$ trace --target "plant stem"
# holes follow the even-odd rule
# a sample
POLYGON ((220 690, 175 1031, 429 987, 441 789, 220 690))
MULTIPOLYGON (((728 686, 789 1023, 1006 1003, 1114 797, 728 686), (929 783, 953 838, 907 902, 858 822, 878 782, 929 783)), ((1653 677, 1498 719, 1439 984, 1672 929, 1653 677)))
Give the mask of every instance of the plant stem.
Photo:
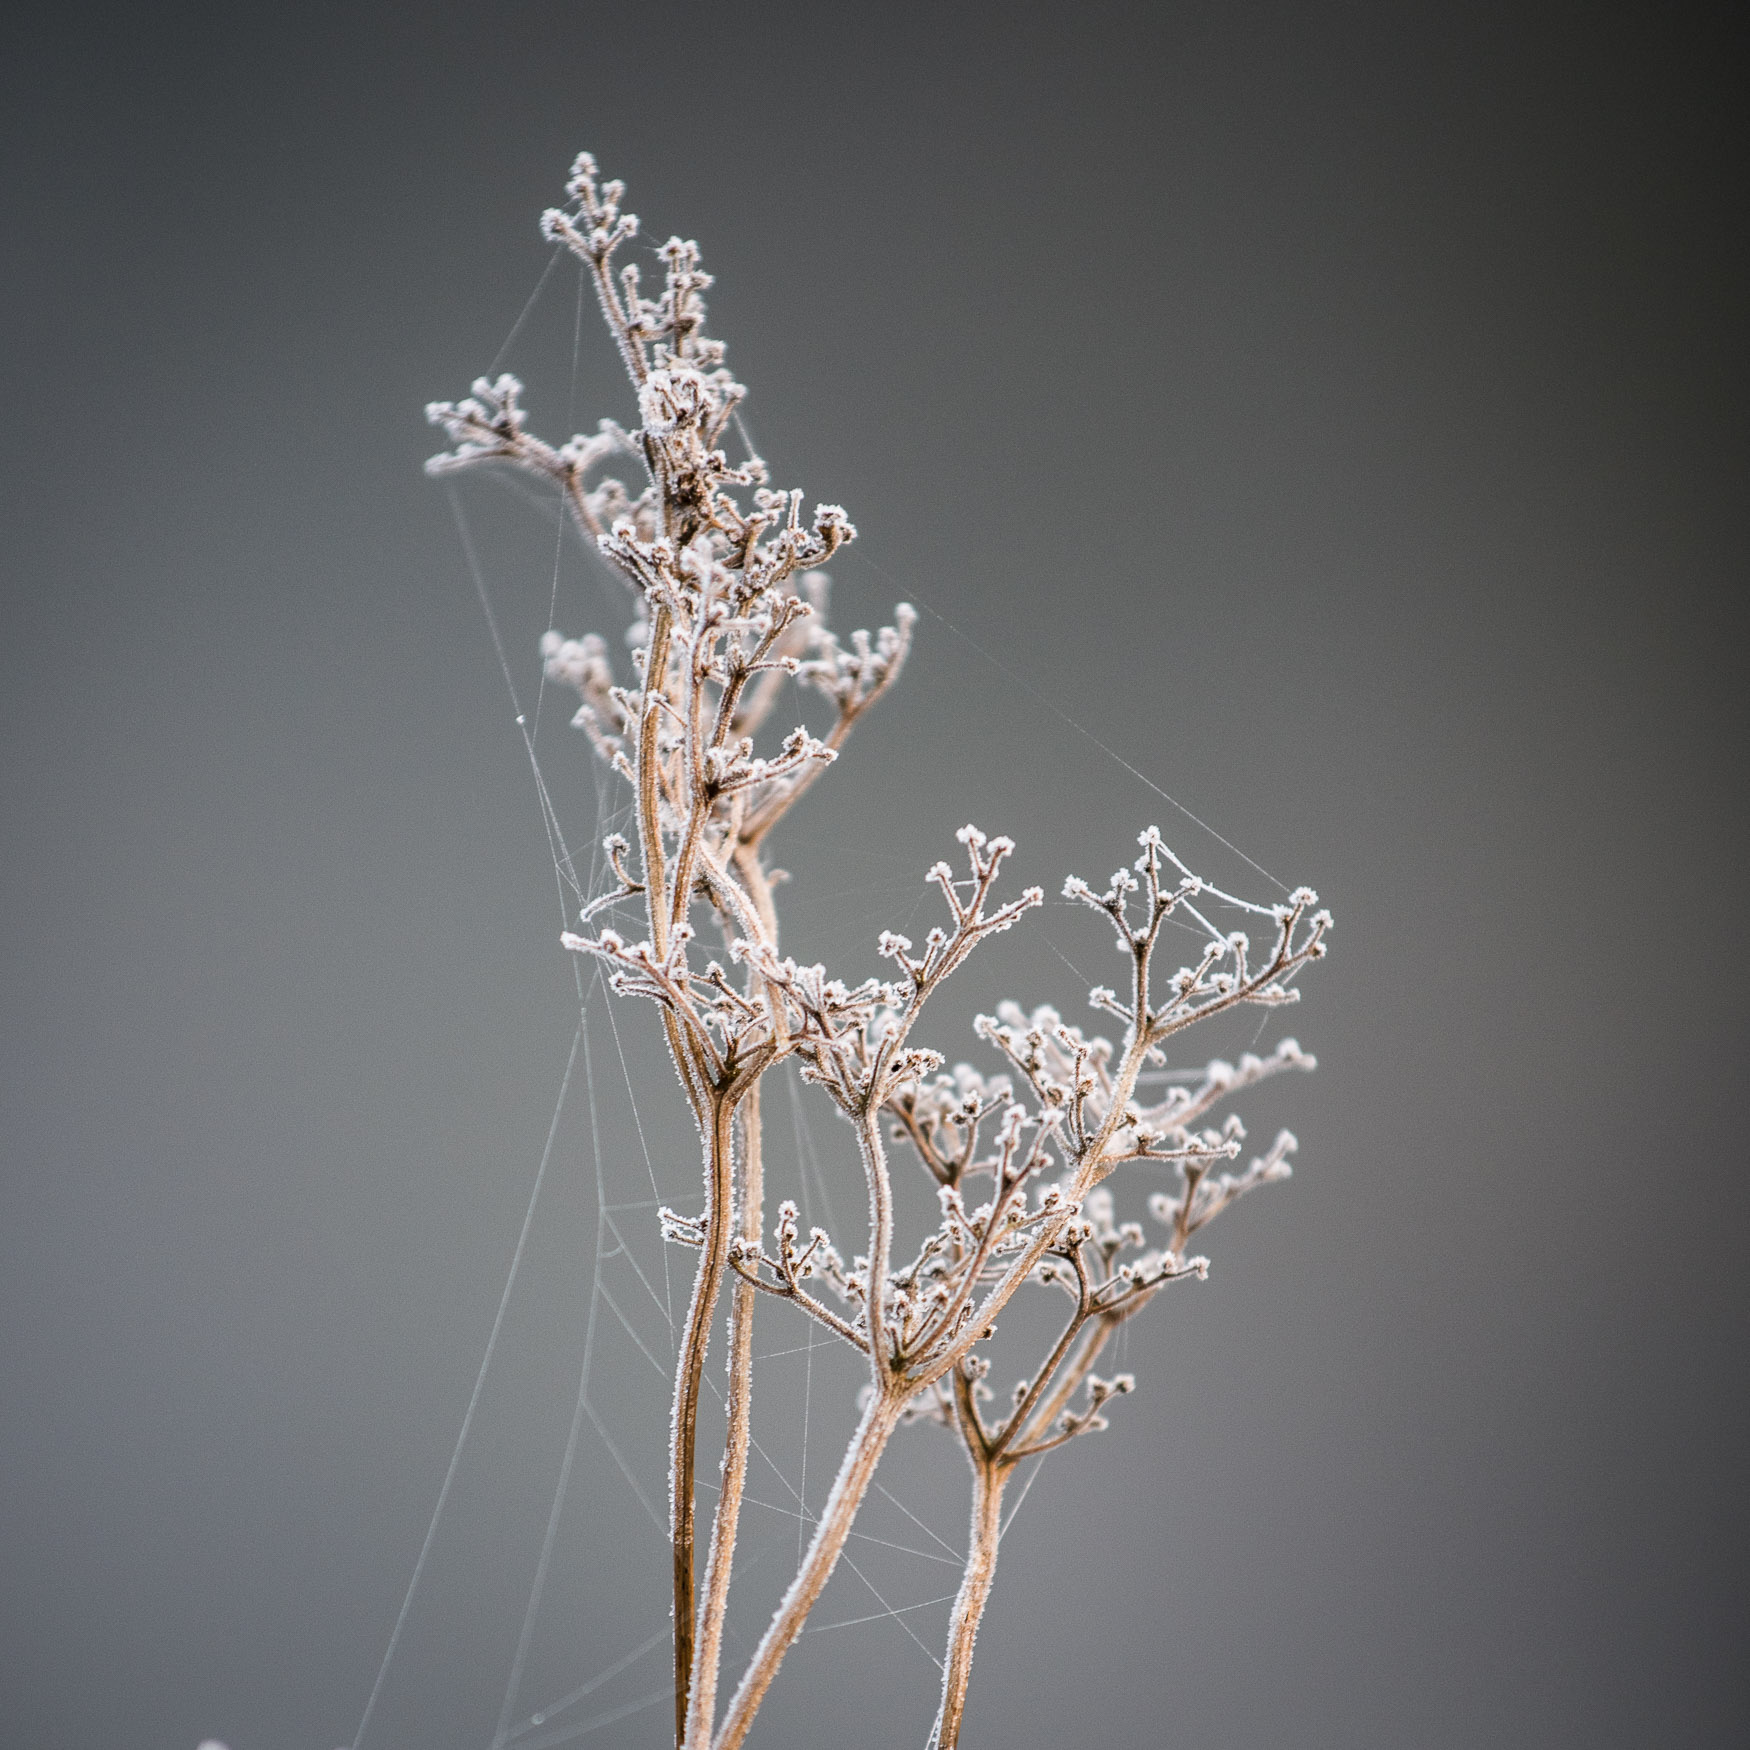
POLYGON ((730 1102, 720 1097, 713 1102, 705 1138, 704 1165, 708 1211, 705 1241, 677 1361, 670 1458, 676 1743, 683 1744, 694 1655, 695 1615, 694 1569, 697 1417, 711 1324, 727 1260, 730 1234, 733 1116, 730 1102))
MULTIPOLYGON (((725 1447, 721 1484, 696 1620, 691 1613, 691 1574, 688 1578, 689 1665, 683 1677, 680 1654, 681 1590, 677 1556, 676 1591, 676 1745, 708 1749, 713 1728, 727 1606, 751 1434, 752 1351, 755 1287, 738 1279, 733 1290, 729 1320, 725 1447)), ((758 1245, 763 1235, 763 1129, 759 1081, 755 1077, 739 1104, 742 1139, 738 1237, 758 1245)), ((732 858, 767 944, 775 950, 778 927, 770 887, 756 847, 741 845, 732 858)), ((745 923, 731 911, 720 913, 727 943, 745 923)), ((733 884, 718 889, 727 898, 733 895, 733 884)), ((680 1063, 679 1040, 671 1041, 680 1063)), ((709 1312, 703 1323, 708 1338, 709 1312)))
MULTIPOLYGON (((756 1289, 739 1278, 732 1289, 728 1341, 727 1425, 721 1487, 704 1574, 690 1693, 678 1741, 697 1750, 709 1750, 715 1714, 723 1635, 741 1502, 745 1485, 751 1428, 752 1342, 756 1289)), ((739 1236, 757 1244, 763 1232, 763 1170, 760 1095, 757 1081, 745 1096, 740 1109, 742 1139, 739 1236)))
POLYGON ((957 1750, 976 1636, 994 1579, 1000 1536, 1003 1492, 1014 1465, 1005 1459, 983 1459, 973 1456, 974 1481, 967 1563, 950 1618, 942 1700, 929 1743, 929 1750, 957 1750))
POLYGON ((869 1245, 865 1305, 873 1390, 880 1396, 892 1387, 895 1362, 886 1334, 884 1291, 888 1276, 893 1227, 891 1183, 880 1133, 881 1110, 871 1102, 862 1113, 858 1126, 858 1138, 863 1160, 869 1203, 869 1245))
POLYGON ((1060 1353, 1040 1376, 1042 1386, 1057 1372, 1058 1376, 1043 1400, 1015 1415, 1005 1433, 1003 1445, 1011 1453, 1022 1456, 1038 1442, 1050 1438, 1052 1428, 1081 1387, 1121 1319, 1111 1314, 1098 1314, 1090 1321, 1079 1350, 1066 1368, 1060 1353))
POLYGON ((872 1393, 827 1500, 800 1569, 758 1645, 726 1713, 713 1750, 739 1750, 789 1647, 793 1644, 832 1573, 888 1439, 897 1423, 904 1399, 891 1389, 872 1393))

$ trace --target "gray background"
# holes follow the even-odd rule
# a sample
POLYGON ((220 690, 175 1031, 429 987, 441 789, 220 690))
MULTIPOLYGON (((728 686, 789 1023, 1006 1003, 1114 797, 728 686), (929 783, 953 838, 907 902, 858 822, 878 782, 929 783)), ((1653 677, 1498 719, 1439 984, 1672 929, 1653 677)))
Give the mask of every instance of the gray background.
MULTIPOLYGON (((1299 1174, 1212 1234, 1216 1273, 1137 1330, 1117 1430, 1053 1462, 1007 1544, 974 1688, 969 1743, 1365 1746, 1728 1744, 1746 1730, 1741 999, 1745 271, 1741 35, 1706 9, 1516 5, 995 9, 557 6, 13 8, 0 76, 4 177, 4 1177, 0 1187, 0 1739, 12 1746, 326 1750, 351 1738, 424 1529, 503 1281, 576 1019, 545 844, 523 753, 418 414, 488 364, 547 259, 533 225, 581 145, 627 179, 650 232, 700 238, 757 437, 782 480, 849 505, 864 539, 838 569, 843 624, 875 622, 902 593, 927 602, 914 669, 786 840, 798 950, 862 957, 963 818, 1015 833, 1026 879, 1105 874, 1151 818, 1216 879, 1262 882, 1060 717, 1063 711, 1277 875, 1318 885, 1339 927, 1292 1028, 1323 1063, 1260 1110, 1300 1134, 1299 1174)), ((368 1743, 437 1749, 489 1740, 570 1416, 594 1225, 587 1148, 570 1111, 478 1427, 368 1743)), ((558 1694, 661 1624, 661 1545, 587 1429, 525 1697, 558 1694)), ((755 1740, 773 1745, 921 1743, 934 1675, 910 1640, 888 1622, 804 1641, 755 1740)), ((631 410, 591 318, 572 389, 573 278, 556 273, 513 353, 545 430, 631 410)), ((532 683, 553 561, 541 512, 486 489, 467 497, 520 686, 532 683)), ((1110 976, 1098 931, 1054 910, 1033 943, 1007 937, 932 1036, 970 1054, 963 1018, 996 990, 1077 1007, 1076 965, 1110 976)), ((964 1510, 959 1460, 920 1430, 892 1475, 951 1538, 964 1510)), ((591 832, 585 750, 550 711, 541 752, 576 837, 591 832)), ((636 1016, 625 1044, 651 1077, 652 1145, 684 1198, 688 1150, 636 1016)), ((625 1386, 624 1433, 660 1500, 661 1398, 625 1386)), ((615 629, 598 574, 566 558, 559 621, 615 629)), ((660 1707, 580 1742, 659 1743, 660 1707)), ((821 1429, 845 1422, 849 1384, 820 1372, 821 1429)), ((644 1173, 608 1108, 609 1172, 644 1173)))

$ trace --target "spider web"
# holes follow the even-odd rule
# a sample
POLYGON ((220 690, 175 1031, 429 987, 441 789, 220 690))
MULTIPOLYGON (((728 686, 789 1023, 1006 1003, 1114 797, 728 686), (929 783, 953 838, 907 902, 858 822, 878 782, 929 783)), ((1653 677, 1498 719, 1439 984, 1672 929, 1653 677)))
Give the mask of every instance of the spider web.
MULTIPOLYGON (((649 1524, 653 1559, 666 1572, 667 1522, 647 1484, 666 1469, 666 1449, 615 1427, 626 1398, 659 1394, 645 1409, 644 1430, 665 1430, 677 1337, 675 1286, 654 1213, 664 1201, 686 1209, 699 1195, 691 1156, 680 1156, 690 1177, 662 1187, 637 1088, 656 1082, 626 1038, 598 971, 572 957, 577 1024, 493 1320, 440 1488, 350 1749, 364 1750, 416 1604, 504 1329, 566 1113, 581 1080, 594 1225, 575 1398, 495 1725, 483 1742, 491 1750, 553 1750, 671 1702, 672 1681, 654 1682, 671 1631, 666 1608, 632 1621, 598 1667, 531 1712, 523 1712, 525 1688, 587 1428, 612 1468, 601 1474, 620 1491, 613 1512, 632 1504, 649 1524), (634 1146, 629 1151, 643 1182, 610 1187, 603 1135, 608 1084, 623 1101, 634 1146), (638 1691, 609 1701, 613 1686, 638 1691)), ((811 1438, 820 1413, 815 1352, 843 1360, 845 1347, 793 1309, 763 1305, 755 1352, 755 1411, 797 1406, 793 1425, 753 1440, 726 1643, 726 1683, 767 1618, 817 1519, 809 1504, 811 1438), (773 1369, 791 1369, 774 1392, 773 1369)), ((932 1711, 947 1607, 954 1597, 965 1552, 928 1522, 931 1503, 894 1494, 891 1456, 866 1502, 836 1575, 805 1635, 890 1624, 931 1669, 924 1687, 932 1711)), ((539 744, 546 687, 544 672, 525 712, 491 584, 463 498, 454 484, 446 488, 458 538, 521 739, 550 856, 562 925, 596 891, 603 872, 602 838, 631 824, 632 803, 613 802, 606 773, 572 742, 566 756, 588 762, 595 788, 585 868, 543 767, 539 744)), ((776 1076, 766 1124, 768 1198, 796 1192, 805 1220, 840 1234, 825 1156, 792 1065, 776 1076)), ((1278 889, 1287 887, 907 585, 902 592, 986 663, 1278 889)), ((891 858, 891 871, 785 908, 787 918, 826 905, 893 906, 892 927, 903 929, 926 895, 911 858, 891 858)), ((547 625, 556 625, 571 520, 559 499, 515 477, 494 478, 554 519, 547 625)), ((497 371, 535 313, 565 251, 555 249, 489 369, 497 371)), ((586 284, 579 272, 574 313, 567 432, 575 421, 586 284)), ((1001 1525, 1008 1537, 1044 1465, 1032 1464, 1001 1525)), ((840 1197, 860 1213, 860 1172, 850 1160, 840 1197)), ((1048 935, 1042 944, 1086 986, 1095 982, 1048 935)), ((848 1431, 844 1367, 830 1389, 848 1431)), ((722 1402, 716 1368, 707 1363, 706 1386, 722 1402)), ((1215 898, 1250 911, 1266 910, 1217 891, 1215 898)), ((1208 920, 1193 912, 1192 934, 1214 932, 1208 920)), ((716 1487, 700 1479, 702 1511, 716 1487)), ((600 560, 576 541, 584 567, 600 560)), ((700 1452, 710 1451, 710 1432, 701 1424, 700 1452)), ((650 1741, 667 1741, 666 1717, 650 1741)))

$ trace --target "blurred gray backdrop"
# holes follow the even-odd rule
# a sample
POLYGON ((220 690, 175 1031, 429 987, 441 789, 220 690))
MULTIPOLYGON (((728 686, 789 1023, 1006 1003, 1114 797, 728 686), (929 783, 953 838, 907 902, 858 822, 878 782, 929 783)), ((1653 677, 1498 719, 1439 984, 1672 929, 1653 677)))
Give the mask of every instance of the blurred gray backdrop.
MULTIPOLYGON (((1725 1745, 1746 1731, 1744 1151, 1741 1106, 1746 308, 1742 28, 1721 7, 705 6, 13 7, 4 28, 4 1014, 0 1295, 0 1741, 23 1748, 327 1750, 351 1740, 412 1569, 501 1291, 577 1021, 540 810, 419 411, 491 364, 549 259, 534 226, 581 146, 627 180, 650 237, 698 237, 757 440, 782 481, 849 506, 863 539, 836 569, 841 624, 878 624, 901 595, 925 604, 915 665, 785 841, 797 951, 867 954, 964 818, 1017 836, 1024 879, 1106 874, 1151 819, 1216 880, 1263 882, 1095 740, 1276 875, 1317 885, 1339 923, 1292 1030, 1322 1061, 1260 1109, 1301 1137, 1297 1175, 1213 1231, 1214 1275, 1136 1328, 1116 1429, 1046 1466, 1007 1544, 974 1680, 969 1743, 1210 1746, 1725 1745)), ((491 1739, 571 1416, 596 1223, 587 1124, 571 1100, 473 1434, 366 1746, 469 1750, 491 1739)), ((526 1715, 661 1628, 661 1541, 587 1424, 523 1690, 526 1715)), ((766 1746, 921 1744, 936 1674, 893 1618, 803 1641, 755 1738, 766 1746)), ((462 494, 521 688, 545 623, 618 632, 624 608, 534 506, 483 485, 462 494)), ((609 351, 562 264, 509 349, 545 431, 632 413, 609 351)), ((1000 945, 930 1035, 975 1056, 965 1017, 1001 992, 1074 1009, 1111 962, 1097 929, 1060 910, 1000 945)), ((691 1155, 641 1015, 621 1022, 667 1196, 686 1197, 691 1155)), ((964 1512, 960 1461, 920 1430, 895 1457, 894 1491, 950 1541, 964 1512)), ((621 1356, 602 1414, 660 1502, 663 1397, 621 1356)), ((593 833, 586 751, 548 699, 540 753, 573 836, 593 833)), ((601 1106, 607 1170, 650 1195, 620 1086, 601 1106)), ((809 1487, 823 1482, 851 1386, 821 1362, 809 1487)), ((660 1680, 661 1652, 564 1716, 575 1724, 660 1680)), ((577 1741, 657 1745, 660 1706, 577 1741)), ((953 1590, 895 1567, 890 1602, 953 1590)), ((837 1618, 874 1606, 835 1579, 837 1618)))

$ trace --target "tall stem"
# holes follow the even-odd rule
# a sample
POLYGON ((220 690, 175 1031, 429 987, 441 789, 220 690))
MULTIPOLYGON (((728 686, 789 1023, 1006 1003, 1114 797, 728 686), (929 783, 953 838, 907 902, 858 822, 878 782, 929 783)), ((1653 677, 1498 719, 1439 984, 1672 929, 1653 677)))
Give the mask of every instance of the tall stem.
POLYGON ((654 947, 659 957, 668 951, 669 921, 660 815, 660 784, 658 742, 660 711, 658 696, 665 686, 672 618, 666 606, 657 608, 645 659, 636 766, 639 815, 639 837, 645 887, 645 903, 654 947))
POLYGON ((858 1124, 858 1137, 863 1159, 869 1203, 869 1246, 865 1306, 873 1389, 878 1398, 893 1387, 895 1361, 886 1336, 884 1292, 892 1246, 892 1193, 880 1131, 880 1109, 871 1104, 863 1113, 858 1124))
MULTIPOLYGON (((722 1481, 704 1573, 690 1695, 685 1716, 683 1743, 695 1750, 708 1750, 714 1723, 724 1627, 742 1496, 745 1486, 751 1430, 752 1343, 756 1289, 738 1277, 731 1294, 728 1349, 727 1423, 722 1481)), ((738 1231, 741 1238, 757 1244, 763 1233, 763 1169, 760 1095, 757 1081, 745 1096, 740 1109, 742 1140, 738 1231)))
POLYGON ((835 1567, 887 1441, 897 1423, 904 1399, 891 1390, 872 1393, 825 1505, 800 1569, 757 1647, 727 1711, 713 1750, 739 1750, 788 1650, 801 1631, 835 1567))
POLYGON ((928 1750, 957 1750, 976 1636, 993 1583, 1000 1536, 1003 1493, 1013 1465, 1004 1459, 986 1460, 973 1457, 974 1481, 967 1563, 950 1618, 942 1700, 928 1750))
POLYGON ((708 1212, 704 1246, 678 1356, 671 1430, 670 1477, 676 1744, 684 1743, 694 1652, 695 1626, 694 1568, 697 1418, 710 1328, 728 1256, 732 1188, 733 1124, 731 1102, 719 1097, 713 1102, 705 1137, 704 1166, 708 1212))

